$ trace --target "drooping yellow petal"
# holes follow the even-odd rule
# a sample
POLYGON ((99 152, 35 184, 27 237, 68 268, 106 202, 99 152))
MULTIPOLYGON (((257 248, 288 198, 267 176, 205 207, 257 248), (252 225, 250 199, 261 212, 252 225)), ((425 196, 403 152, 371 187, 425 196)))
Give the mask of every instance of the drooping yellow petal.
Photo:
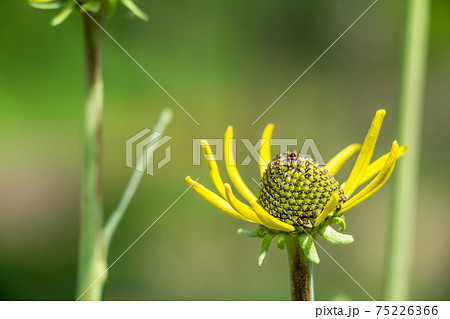
POLYGON ((223 182, 220 175, 218 167, 213 155, 210 147, 207 141, 202 139, 201 143, 202 149, 204 156, 205 161, 209 171, 209 176, 214 185, 223 198, 226 198, 225 190, 223 182))
POLYGON ((348 179, 345 184, 344 189, 345 196, 349 197, 355 190, 359 182, 365 174, 367 167, 370 162, 377 139, 381 126, 384 117, 386 112, 384 109, 377 111, 363 144, 355 164, 352 170, 348 179))
POLYGON ((376 192, 383 186, 390 176, 394 168, 398 155, 399 147, 397 141, 394 141, 390 152, 387 158, 383 167, 376 177, 363 189, 344 204, 341 211, 339 211, 338 216, 342 215, 346 211, 352 208, 371 196, 376 192))
POLYGON ((255 196, 249 189, 243 181, 237 169, 232 147, 233 129, 230 125, 225 132, 224 143, 224 156, 226 168, 229 176, 233 184, 239 192, 246 200, 250 202, 256 200, 255 196))
MULTIPOLYGON (((357 186, 358 187, 366 182, 371 178, 377 174, 383 167, 390 152, 389 152, 370 164, 367 168, 365 174, 357 186)), ((400 147, 398 152, 397 155, 397 159, 398 159, 405 153, 407 149, 407 145, 403 145, 405 146, 400 147)), ((341 184, 341 188, 345 189, 345 182, 341 184)))
MULTIPOLYGON (((382 169, 385 164, 387 159, 390 154, 390 152, 386 154, 379 158, 368 166, 365 174, 358 186, 364 183, 374 176, 382 169)), ((397 154, 397 159, 398 159, 405 153, 407 149, 407 145, 403 145, 405 146, 400 147, 397 154)))
POLYGON ((337 205, 339 201, 339 197, 337 192, 336 192, 332 194, 332 196, 324 208, 322 212, 317 219, 314 225, 314 227, 318 226, 319 225, 324 221, 327 216, 335 210, 337 205))
POLYGON ((230 205, 230 204, 219 196, 209 190, 199 183, 193 180, 189 176, 185 179, 194 191, 209 203, 231 216, 240 219, 250 221, 235 211, 230 205))
POLYGON ((335 175, 345 162, 356 152, 361 148, 361 144, 351 144, 334 156, 324 167, 324 168, 328 170, 330 174, 335 175))
POLYGON ((256 213, 248 206, 237 199, 234 195, 232 191, 231 186, 227 183, 224 184, 224 185, 226 193, 226 197, 231 207, 247 219, 259 224, 263 224, 262 222, 256 213))
POLYGON ((272 132, 274 128, 274 124, 270 124, 265 127, 265 128, 262 135, 262 144, 260 149, 259 152, 260 157, 259 158, 259 166, 261 177, 263 177, 264 172, 266 169, 272 158, 271 157, 271 142, 272 132))
POLYGON ((271 215, 260 205, 255 201, 250 202, 251 206, 265 226, 272 229, 284 231, 292 231, 296 229, 291 225, 285 223, 279 220, 271 215))

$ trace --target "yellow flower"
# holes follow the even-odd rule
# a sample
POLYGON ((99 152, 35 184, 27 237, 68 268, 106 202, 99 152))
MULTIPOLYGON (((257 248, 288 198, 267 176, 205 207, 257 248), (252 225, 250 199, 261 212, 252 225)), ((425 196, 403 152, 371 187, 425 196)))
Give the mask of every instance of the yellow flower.
MULTIPOLYGON (((276 232, 312 232, 318 229, 328 221, 340 219, 343 213, 357 205, 371 196, 383 186, 393 171, 396 161, 406 150, 406 146, 399 147, 397 141, 393 142, 390 152, 370 163, 382 122, 385 115, 385 110, 377 111, 363 144, 351 144, 336 155, 323 167, 295 151, 281 154, 271 161, 270 141, 274 125, 270 124, 266 127, 262 135, 262 145, 259 151, 260 156, 259 165, 262 181, 258 197, 253 194, 242 179, 237 169, 231 146, 233 135, 233 130, 231 126, 226 129, 224 140, 224 157, 226 169, 230 180, 242 197, 248 201, 248 205, 237 199, 233 192, 230 184, 224 183, 221 177, 210 147, 206 141, 202 140, 202 148, 207 166, 209 170, 209 176, 220 196, 209 190, 188 176, 186 181, 198 195, 214 206, 233 217, 263 226, 276 232), (359 150, 359 154, 351 172, 346 182, 340 185, 336 181, 334 176, 348 159, 359 150), (310 195, 307 204, 302 200, 309 197, 303 193, 303 181, 306 188, 306 193, 310 195), (372 180, 358 192, 354 194, 357 188, 372 180), (288 167, 286 163, 293 163, 293 168, 288 167), (313 208, 308 203, 316 204, 313 208), (289 162, 292 156, 293 162, 289 162), (300 169, 297 165, 303 165, 300 169)), ((319 233, 323 238, 327 237, 326 231, 322 229, 319 233)))

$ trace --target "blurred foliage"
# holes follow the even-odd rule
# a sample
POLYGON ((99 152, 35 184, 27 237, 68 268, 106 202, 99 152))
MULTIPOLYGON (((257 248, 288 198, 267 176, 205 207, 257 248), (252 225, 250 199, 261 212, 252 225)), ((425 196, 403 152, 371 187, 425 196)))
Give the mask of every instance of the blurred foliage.
POLYGON ((63 8, 51 21, 51 26, 57 26, 66 20, 73 11, 92 13, 98 13, 102 8, 102 2, 107 12, 108 16, 112 16, 116 11, 119 2, 129 9, 135 16, 145 21, 148 21, 148 16, 131 0, 27 0, 30 6, 40 9, 56 9, 63 8))
MULTIPOLYGON (((144 12, 152 13, 149 23, 133 21, 134 16, 123 6, 118 7, 114 19, 107 20, 104 28, 200 123, 199 127, 141 70, 109 39, 105 40, 105 84, 106 93, 104 162, 105 212, 115 207, 132 170, 125 166, 125 140, 147 127, 152 127, 161 108, 170 107, 177 113, 167 134, 171 136, 172 162, 144 180, 112 243, 111 263, 187 188, 183 178, 189 174, 210 187, 204 168, 192 165, 192 138, 221 138, 226 125, 234 124, 236 136, 257 140, 268 121, 275 124, 274 138, 298 138, 300 147, 304 138, 314 138, 325 161, 349 143, 362 141, 375 110, 383 106, 388 112, 378 145, 389 145, 395 134, 396 111, 405 10, 403 1, 379 1, 308 73, 253 126, 252 122, 370 5, 371 1, 349 3, 343 0, 299 1, 169 1, 156 0, 138 2, 144 12)), ((55 14, 53 10, 36 11, 18 0, 0 1, 0 107, 1 157, 0 176, 0 299, 74 299, 79 222, 79 192, 81 161, 81 127, 84 96, 82 40, 79 20, 73 17, 57 28, 50 28, 48 23, 55 14)), ((288 300, 287 256, 273 246, 261 270, 257 268, 255 255, 260 243, 236 235, 236 229, 249 226, 216 211, 192 192, 187 192, 128 253, 111 268, 111 275, 105 289, 105 299, 172 300, 220 299, 227 300, 288 300)), ((448 171, 450 130, 447 123, 450 116, 448 83, 450 46, 450 6, 447 0, 434 0, 433 4, 422 162, 419 216, 412 293, 414 299, 450 299, 450 255, 447 248, 450 235, 446 228, 449 221, 448 171), (425 250, 430 258, 421 258, 425 250)), ((348 247, 329 247, 328 251, 375 299, 380 298, 390 189, 389 186, 347 215, 348 230, 356 241, 348 247)), ((316 299, 328 300, 341 293, 353 300, 369 299, 333 261, 324 257, 316 270, 316 299)), ((253 162, 240 170, 245 181, 258 176, 257 164, 253 162)), ((238 162, 247 157, 242 144, 238 143, 238 162)), ((374 157, 389 151, 378 147, 374 157)), ((344 169, 341 178, 349 175, 344 169)))

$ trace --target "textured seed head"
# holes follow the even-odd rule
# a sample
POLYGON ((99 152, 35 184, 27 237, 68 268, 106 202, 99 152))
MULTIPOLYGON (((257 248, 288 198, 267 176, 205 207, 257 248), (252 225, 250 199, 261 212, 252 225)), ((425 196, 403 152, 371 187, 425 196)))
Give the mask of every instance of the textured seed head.
POLYGON ((336 179, 315 161, 294 150, 277 155, 273 161, 269 163, 267 168, 262 178, 258 195, 258 203, 269 213, 276 218, 284 222, 294 226, 300 226, 304 228, 312 228, 320 214, 332 196, 333 192, 338 192, 339 200, 336 211, 340 210, 341 206, 346 200, 344 193, 336 179))

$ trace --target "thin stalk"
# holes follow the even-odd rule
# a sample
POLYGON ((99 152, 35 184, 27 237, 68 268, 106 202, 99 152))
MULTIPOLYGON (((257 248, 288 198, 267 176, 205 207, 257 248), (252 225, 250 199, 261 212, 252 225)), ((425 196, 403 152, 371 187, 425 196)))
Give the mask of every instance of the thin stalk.
MULTIPOLYGON (((82 13, 82 20, 84 33, 87 73, 88 95, 85 110, 83 144, 84 148, 82 190, 82 222, 77 291, 80 300, 101 300, 103 289, 107 279, 108 273, 106 273, 108 252, 111 240, 136 191, 144 173, 136 170, 133 174, 121 198, 117 207, 112 213, 107 222, 103 225, 102 193, 101 180, 102 152, 103 94, 103 65, 102 61, 103 51, 103 34, 96 24, 86 13, 82 13)), ((172 118, 172 112, 164 109, 153 131, 163 133, 172 118)), ((95 15, 90 14, 98 23, 102 24, 104 15, 105 1, 103 1, 101 11, 95 15)), ((138 167, 142 167, 145 173, 149 158, 143 156, 137 160, 139 161, 138 167)))
MULTIPOLYGON (((103 114, 103 76, 102 71, 103 37, 100 30, 86 13, 82 13, 82 21, 84 34, 87 75, 87 86, 88 94, 84 112, 83 153, 82 198, 82 219, 81 238, 79 256, 79 269, 77 287, 77 291, 80 296, 84 291, 106 268, 105 252, 101 232, 103 219, 102 204, 102 183, 101 179, 102 161, 102 136, 103 114)), ((103 284, 98 284, 83 295, 83 300, 100 300, 101 298, 103 284)), ((103 10, 96 17, 101 24, 103 14, 103 10)), ((106 275, 100 281, 106 281, 106 275)))
MULTIPOLYGON (((138 160, 136 167, 142 167, 142 172, 136 169, 131 177, 117 206, 108 219, 103 229, 103 240, 107 250, 108 250, 113 236, 129 205, 145 173, 149 161, 153 155, 153 153, 147 157, 143 155, 138 160)), ((165 109, 161 114, 153 130, 155 132, 163 133, 172 119, 173 114, 170 109, 165 109)))
POLYGON ((409 285, 411 277, 411 268, 413 261, 415 223, 417 211, 417 205, 419 178, 419 164, 421 141, 421 134, 426 70, 430 4, 430 0, 409 0, 407 6, 406 34, 405 38, 403 70, 399 106, 399 140, 408 147, 408 152, 399 163, 395 176, 393 210, 390 225, 390 236, 384 294, 385 300, 407 300, 409 296, 409 285))
POLYGON ((306 257, 302 249, 301 248, 297 239, 288 237, 286 240, 286 245, 288 256, 290 279, 291 297, 293 301, 314 301, 313 276, 313 267, 311 262, 306 257))

